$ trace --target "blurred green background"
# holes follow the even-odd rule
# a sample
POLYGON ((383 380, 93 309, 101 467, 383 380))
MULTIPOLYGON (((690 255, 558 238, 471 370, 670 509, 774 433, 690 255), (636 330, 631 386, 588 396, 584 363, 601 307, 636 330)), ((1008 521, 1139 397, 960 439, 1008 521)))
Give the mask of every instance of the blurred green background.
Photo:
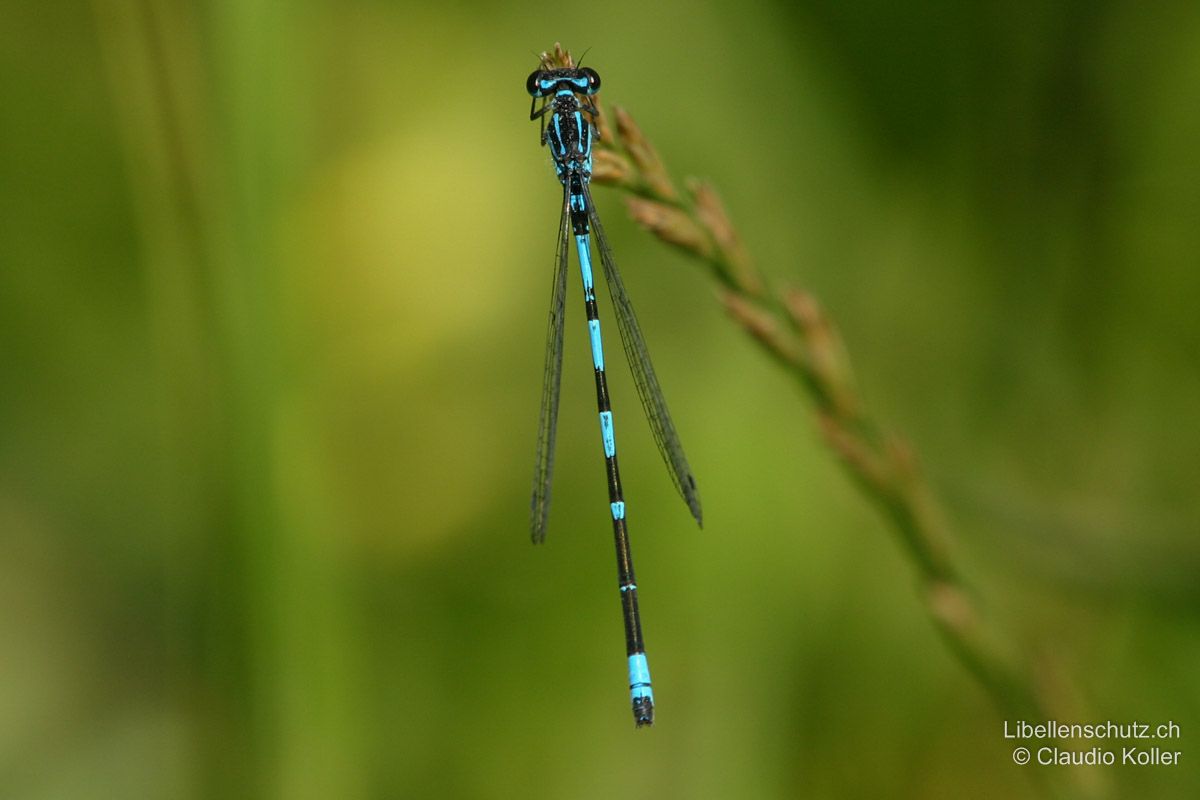
POLYGON ((573 270, 554 507, 547 546, 528 545, 528 502, 559 191, 522 88, 538 52, 560 40, 603 74, 605 101, 629 108, 675 172, 711 178, 767 275, 812 289, 841 327, 870 407, 912 440, 958 534, 957 549, 999 625, 1035 654, 1045 685, 1088 720, 1177 721, 1181 766, 1099 769, 1114 797, 1198 797, 1200 788, 1200 560, 1200 4, 1114 2, 607 2, 512 7, 508 4, 227 0, 204 2, 3 3, 0 36, 0 796, 15 798, 1036 798, 1035 767, 1014 767, 1001 713, 935 634, 893 533, 824 448, 797 387, 725 318, 701 269, 633 227, 613 190, 595 192, 703 495, 707 527, 697 532, 665 475, 624 369, 611 378, 660 723, 635 734, 628 707, 620 620, 583 317, 573 270))

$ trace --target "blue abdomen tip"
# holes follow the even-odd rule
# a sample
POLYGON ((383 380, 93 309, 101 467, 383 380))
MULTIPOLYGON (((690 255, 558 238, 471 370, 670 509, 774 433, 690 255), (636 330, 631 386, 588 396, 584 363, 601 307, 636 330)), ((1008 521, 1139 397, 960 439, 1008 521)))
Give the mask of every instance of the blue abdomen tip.
POLYGON ((628 657, 629 683, 635 697, 642 696, 653 697, 650 687, 652 682, 645 653, 638 653, 628 657), (640 693, 638 689, 645 689, 640 693))

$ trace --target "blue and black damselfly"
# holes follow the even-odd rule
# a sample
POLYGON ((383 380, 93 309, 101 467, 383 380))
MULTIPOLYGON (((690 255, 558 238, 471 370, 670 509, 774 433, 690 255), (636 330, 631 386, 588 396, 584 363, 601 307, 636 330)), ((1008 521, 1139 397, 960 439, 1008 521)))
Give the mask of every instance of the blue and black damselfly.
POLYGON ((548 330, 534 485, 531 506, 531 533, 534 543, 543 542, 547 529, 562 362, 565 290, 570 235, 574 236, 582 278, 617 559, 619 585, 624 621, 632 707, 637 727, 654 723, 653 694, 639 615, 637 589, 627 529, 627 512, 617 462, 613 424, 592 270, 591 239, 594 235, 624 350, 651 430, 676 486, 697 522, 701 524, 701 507, 695 483, 672 422, 637 321, 595 209, 589 187, 592 169, 592 144, 597 135, 595 119, 599 112, 589 99, 600 89, 600 76, 592 69, 570 65, 569 56, 564 67, 556 67, 547 59, 527 78, 527 90, 532 97, 530 119, 541 121, 541 143, 549 146, 563 194, 548 330))

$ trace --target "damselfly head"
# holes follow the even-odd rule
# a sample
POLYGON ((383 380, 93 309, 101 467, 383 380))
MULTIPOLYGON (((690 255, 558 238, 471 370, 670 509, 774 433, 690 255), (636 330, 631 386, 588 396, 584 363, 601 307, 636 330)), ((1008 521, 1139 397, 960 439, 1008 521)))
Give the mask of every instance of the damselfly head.
POLYGON ((546 97, 555 94, 564 89, 580 94, 593 95, 600 90, 600 77, 597 72, 589 67, 579 68, 541 69, 532 72, 527 80, 527 92, 534 97, 546 97))

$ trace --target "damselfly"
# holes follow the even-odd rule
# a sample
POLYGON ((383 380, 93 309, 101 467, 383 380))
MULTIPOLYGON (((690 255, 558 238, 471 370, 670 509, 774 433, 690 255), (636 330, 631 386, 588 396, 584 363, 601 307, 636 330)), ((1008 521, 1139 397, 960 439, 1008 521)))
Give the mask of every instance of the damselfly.
POLYGON ((696 485, 669 414, 640 329, 592 201, 589 186, 592 169, 592 144, 597 135, 595 119, 599 112, 588 99, 600 89, 600 77, 593 69, 575 66, 557 68, 543 58, 542 66, 527 78, 527 89, 532 98, 530 120, 541 120, 541 143, 549 146, 563 194, 548 329, 535 475, 531 507, 531 534, 535 544, 544 540, 547 526, 561 376, 565 289, 570 235, 574 236, 581 272, 609 494, 625 632, 632 707, 637 727, 654 723, 653 693, 641 628, 637 590, 627 528, 627 512, 620 479, 592 269, 591 238, 594 234, 624 350, 646 415, 657 444, 675 484, 697 522, 701 524, 701 510, 696 485))

